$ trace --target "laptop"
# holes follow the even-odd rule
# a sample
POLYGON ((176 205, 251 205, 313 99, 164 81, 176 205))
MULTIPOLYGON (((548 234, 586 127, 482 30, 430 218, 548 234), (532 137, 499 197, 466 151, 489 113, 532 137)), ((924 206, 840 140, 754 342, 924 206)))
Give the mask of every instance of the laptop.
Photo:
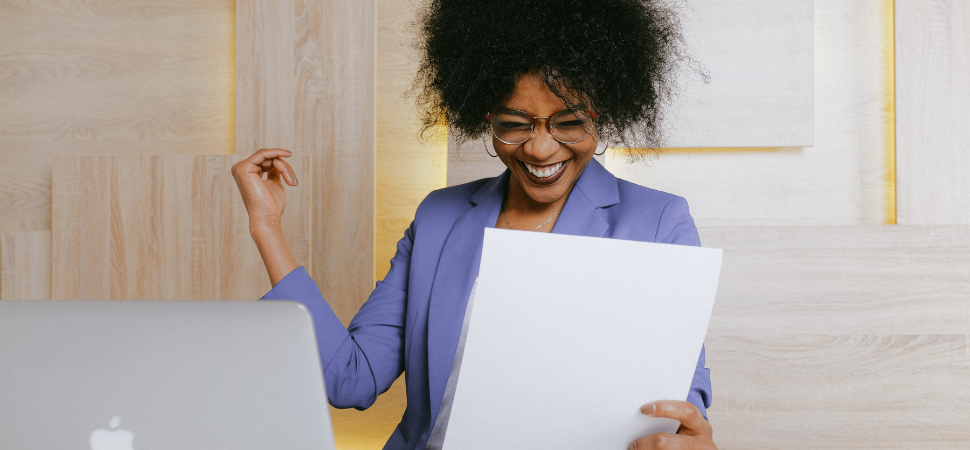
POLYGON ((137 301, 0 301, 0 438, 4 449, 35 449, 147 450, 158 449, 334 449, 334 441, 315 337, 309 312, 300 304, 292 302, 159 302, 137 301))

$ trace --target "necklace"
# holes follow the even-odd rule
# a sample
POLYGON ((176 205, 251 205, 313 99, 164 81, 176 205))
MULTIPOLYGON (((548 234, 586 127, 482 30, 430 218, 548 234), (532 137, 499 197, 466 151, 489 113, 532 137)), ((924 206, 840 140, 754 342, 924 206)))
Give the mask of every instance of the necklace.
MULTIPOLYGON (((536 231, 540 228, 548 223, 560 215, 562 211, 562 209, 554 215, 541 224, 529 231, 536 231)), ((502 209, 503 216, 509 228, 515 230, 515 229, 511 224, 508 219, 505 208, 502 209)))

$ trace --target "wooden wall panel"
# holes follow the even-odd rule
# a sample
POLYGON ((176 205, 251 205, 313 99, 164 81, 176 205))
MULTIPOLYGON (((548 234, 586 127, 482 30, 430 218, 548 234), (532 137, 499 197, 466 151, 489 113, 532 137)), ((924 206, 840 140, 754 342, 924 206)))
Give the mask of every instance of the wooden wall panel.
POLYGON ((683 79, 683 90, 667 113, 670 147, 806 147, 814 144, 813 59, 813 0, 749 0, 745 1, 693 0, 683 20, 689 47, 697 60, 707 71, 709 80, 688 71, 683 79))
POLYGON ((656 161, 630 164, 622 153, 610 155, 608 167, 617 176, 639 184, 684 196, 690 203, 692 214, 699 224, 708 226, 775 225, 785 226, 875 224, 895 223, 893 185, 887 175, 894 169, 892 131, 892 38, 885 31, 892 23, 892 11, 884 0, 815 0, 815 141, 813 147, 751 148, 667 149, 656 161))
POLYGON ((375 13, 373 0, 342 0, 329 2, 244 0, 237 2, 236 58, 236 152, 242 158, 263 147, 282 147, 313 156, 312 219, 314 242, 312 258, 300 259, 303 264, 312 263, 311 274, 341 320, 348 323, 372 290, 374 277, 374 141, 375 13))
POLYGON ((707 339, 707 366, 711 368, 714 397, 710 415, 719 449, 963 448, 970 445, 970 431, 964 425, 970 403, 970 227, 871 226, 867 227, 774 227, 700 228, 703 245, 724 248, 724 261, 718 295, 707 339))
POLYGON ((294 150, 294 136, 296 101, 296 79, 294 75, 294 28, 295 24, 293 3, 286 1, 280 2, 245 0, 236 2, 235 97, 235 152, 241 156, 248 155, 263 147, 279 147, 294 150))
POLYGON ((896 0, 896 34, 898 122, 897 126, 898 194, 899 224, 970 224, 970 129, 966 125, 970 112, 970 4, 964 0, 896 0))
POLYGON ((413 219, 417 206, 429 192, 446 186, 447 154, 446 129, 440 129, 421 140, 420 135, 421 126, 413 100, 405 96, 417 69, 417 55, 410 46, 416 38, 411 22, 414 18, 415 3, 401 0, 380 0, 377 5, 378 23, 377 84, 377 163, 376 189, 377 205, 375 277, 381 280, 389 268, 389 262, 396 250, 396 244, 413 219))
POLYGON ((709 413, 715 432, 715 439, 720 449, 945 449, 966 448, 970 440, 966 426, 967 394, 970 390, 970 364, 967 359, 967 335, 788 335, 781 336, 720 336, 707 339, 715 402, 709 413))
MULTIPOLYGON (((390 266, 390 260, 396 252, 396 245, 413 219, 417 206, 430 191, 444 187, 447 167, 447 144, 441 139, 419 139, 420 127, 413 100, 404 97, 416 70, 416 56, 409 47, 415 37, 411 23, 416 4, 399 0, 379 0, 377 4, 377 72, 376 76, 377 128, 375 251, 375 280, 383 279, 390 266)), ((407 405, 403 376, 367 410, 331 410, 337 446, 340 450, 381 449, 399 421, 407 405)))
POLYGON ((342 321, 347 324, 374 288, 375 133, 375 61, 376 17, 374 0, 349 0, 331 1, 297 0, 296 5, 296 57, 297 97, 295 148, 314 155, 313 205, 313 233, 315 237, 312 275, 342 321))
POLYGON ((51 229, 51 166, 57 155, 85 153, 188 153, 197 154, 230 153, 232 136, 233 2, 189 0, 166 2, 139 0, 121 2, 34 0, 11 0, 0 3, 0 100, 0 155, 22 163, 0 167, 0 231, 51 229))
POLYGON ((0 300, 49 299, 51 294, 51 233, 47 231, 30 231, 28 232, 9 232, 0 234, 0 300))
MULTIPOLYGON (((246 211, 229 170, 239 158, 234 156, 171 155, 167 156, 77 156, 60 158, 54 165, 52 250, 52 297, 62 299, 169 299, 186 300, 258 298, 270 288, 268 277, 249 233, 246 211)), ((311 250, 310 205, 311 162, 306 156, 291 160, 306 184, 288 190, 288 200, 284 218, 284 234, 298 259, 308 261, 311 250)))
POLYGON ((725 248, 722 276, 710 332, 733 334, 757 330, 767 333, 807 332, 833 334, 882 333, 924 334, 928 333, 965 334, 970 320, 970 232, 964 227, 909 227, 872 226, 868 227, 810 227, 702 228, 702 241, 705 246, 725 248))
MULTIPOLYGON (((239 0, 237 6, 236 55, 236 153, 242 158, 260 148, 281 147, 312 156, 314 177, 300 183, 311 191, 313 240, 313 253, 297 260, 312 267, 309 272, 342 322, 347 325, 373 289, 375 276, 375 141, 376 13, 374 0, 343 0, 316 2, 301 0, 239 0)), ((403 390, 399 383, 392 391, 398 394, 382 398, 367 412, 331 409, 335 436, 339 449, 380 448, 400 418, 403 390), (383 414, 382 407, 390 402, 392 412, 383 414), (374 425, 374 418, 385 426, 374 425)))

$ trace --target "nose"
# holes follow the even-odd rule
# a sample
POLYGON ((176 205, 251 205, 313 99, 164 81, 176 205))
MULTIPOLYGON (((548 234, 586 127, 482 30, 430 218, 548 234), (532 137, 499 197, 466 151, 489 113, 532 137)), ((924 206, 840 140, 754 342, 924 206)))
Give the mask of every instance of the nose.
POLYGON ((546 122, 549 119, 540 119, 540 123, 537 123, 528 141, 524 142, 523 151, 537 162, 542 162, 554 155, 558 150, 560 143, 554 139, 549 130, 546 122))

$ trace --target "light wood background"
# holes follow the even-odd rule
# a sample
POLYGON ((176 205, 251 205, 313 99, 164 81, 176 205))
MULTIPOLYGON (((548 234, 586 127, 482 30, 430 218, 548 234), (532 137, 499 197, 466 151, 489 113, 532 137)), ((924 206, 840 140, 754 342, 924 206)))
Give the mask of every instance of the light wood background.
POLYGON ((899 108, 898 145, 899 224, 970 224, 970 128, 966 125, 970 114, 970 3, 963 0, 896 0, 897 76, 897 96, 899 108))
MULTIPOLYGON (((257 297, 267 288, 233 190, 227 165, 261 147, 288 147, 296 152, 302 182, 288 211, 304 229, 287 235, 342 320, 348 321, 381 276, 421 197, 461 175, 471 180, 499 172, 464 173, 447 157, 443 139, 419 140, 412 102, 402 96, 414 70, 408 22, 415 4, 404 0, 307 2, 303 0, 218 2, 127 0, 123 2, 11 0, 0 3, 0 150, 9 162, 0 172, 0 298, 46 298, 53 287, 78 294, 180 298, 257 297), (74 277, 81 261, 104 282, 85 284, 74 277), (184 269, 205 258, 205 284, 184 269), (242 267, 256 276, 235 283, 242 267), (80 248, 101 256, 87 261, 80 248), (65 282, 50 283, 59 269, 65 282)), ((648 164, 626 165, 616 153, 606 163, 621 177, 688 197, 705 245, 726 248, 723 279, 707 343, 715 397, 710 413, 720 448, 962 448, 970 445, 965 423, 968 396, 970 232, 964 227, 940 227, 933 224, 968 224, 968 137, 958 121, 968 112, 967 56, 970 10, 959 0, 815 0, 813 8, 814 147, 673 149, 648 164), (896 160, 899 160, 899 223, 921 226, 869 226, 896 221, 896 160)), ((335 434, 340 449, 380 449, 405 409, 401 379, 369 411, 333 411, 335 434)), ((462 157, 483 157, 466 147, 462 157)))
POLYGON ((232 154, 233 112, 233 1, 206 1, 181 0, 166 2, 139 0, 108 2, 89 0, 3 0, 0 7, 0 154, 11 163, 0 166, 0 231, 51 230, 51 169, 55 156, 83 153, 137 154, 146 153, 232 154))
POLYGON ((697 61, 707 72, 708 80, 688 70, 682 78, 682 91, 667 111, 669 147, 808 147, 814 143, 813 60, 814 0, 749 0, 745 1, 695 0, 687 3, 683 24, 690 49, 697 61))
POLYGON ((27 231, 7 232, 0 235, 0 300, 16 299, 22 300, 51 298, 51 231, 27 231))
MULTIPOLYGON (((0 168, 0 232, 5 232, 2 287, 3 297, 46 297, 38 286, 49 280, 53 159, 82 154, 136 155, 237 153, 240 158, 260 147, 285 147, 313 161, 300 170, 302 193, 295 193, 293 214, 302 209, 312 228, 287 237, 343 321, 347 323, 371 290, 374 280, 375 10, 373 1, 178 1, 128 0, 122 2, 14 0, 0 3, 0 110, 0 151, 9 160, 20 161, 0 168), (25 231, 46 232, 48 248, 25 231)), ((189 298, 256 298, 268 289, 263 268, 253 265, 255 250, 238 209, 238 198, 216 185, 229 178, 227 161, 142 159, 112 160, 110 167, 97 167, 88 160, 71 160, 65 169, 73 183, 91 188, 90 180, 77 180, 79 169, 103 174, 106 168, 114 180, 103 184, 118 189, 96 189, 83 201, 110 209, 113 191, 117 215, 85 222, 67 203, 62 233, 55 233, 55 251, 79 263, 83 258, 64 244, 67 234, 77 238, 84 226, 99 231, 77 242, 90 246, 102 257, 83 267, 59 265, 61 271, 91 270, 107 282, 93 287, 69 276, 57 287, 62 295, 189 298), (140 217, 141 212, 183 212, 159 230, 160 216, 140 217), (189 264, 204 268, 204 277, 184 273, 189 264), (194 236, 189 249, 174 243, 185 236, 194 236), (161 187, 164 194, 148 194, 144 184, 161 187), (132 192, 117 186, 118 180, 139 186, 132 192), (158 184, 165 181, 196 183, 190 187, 158 184), (172 164, 193 168, 194 172, 176 173, 172 164), (197 216, 208 201, 214 214, 197 216), (139 196, 159 201, 146 205, 137 203, 139 196), (101 232, 113 224, 114 240, 101 232), (149 181, 137 179, 137 173, 150 173, 149 181), (218 228, 207 230, 187 227, 198 225, 218 228)))
POLYGON ((383 279, 396 249, 396 244, 410 224, 419 203, 433 190, 445 187, 447 167, 447 129, 443 127, 433 130, 422 139, 420 135, 421 127, 413 99, 405 96, 417 67, 414 45, 416 38, 412 32, 416 3, 398 0, 378 0, 378 21, 377 86, 377 137, 376 192, 377 196, 376 253, 376 279, 383 279))
POLYGON ((970 382, 970 227, 853 226, 849 227, 768 227, 700 228, 701 238, 706 246, 725 248, 722 274, 707 341, 707 365, 711 368, 714 398, 709 413, 720 449, 846 449, 965 448, 970 446, 970 430, 966 427, 970 382))
MULTIPOLYGON (((248 216, 229 171, 238 158, 234 156, 169 155, 165 156, 73 156, 59 158, 54 167, 52 250, 52 297, 60 299, 223 299, 230 300, 259 298, 272 287, 249 233, 248 216)), ((294 169, 300 171, 305 187, 289 189, 284 217, 284 234, 297 259, 308 261, 311 249, 310 218, 310 157, 291 158, 294 169)))
MULTIPOLYGON (((396 251, 396 245, 412 220, 418 204, 431 191, 445 186, 447 149, 446 132, 439 131, 423 140, 419 138, 420 128, 413 101, 405 96, 417 67, 412 45, 415 37, 411 32, 415 3, 398 0, 377 0, 377 66, 376 89, 377 104, 376 119, 377 123, 376 160, 375 281, 383 278, 390 267, 390 261, 396 251)), ((340 450, 381 449, 399 421, 406 407, 404 377, 400 377, 368 410, 332 410, 337 446, 340 450)))
POLYGON ((692 214, 698 222, 709 226, 820 225, 887 224, 895 221, 894 178, 889 175, 893 169, 892 64, 892 3, 881 0, 815 0, 815 143, 809 147, 710 149, 670 149, 653 164, 628 164, 622 153, 614 154, 608 167, 619 176, 634 182, 683 196, 690 202, 692 214))
POLYGON ((341 320, 347 324, 373 289, 374 275, 375 71, 375 4, 373 0, 335 0, 322 2, 305 0, 238 0, 236 4, 236 116, 235 138, 237 155, 248 155, 259 148, 281 147, 312 156, 313 183, 310 187, 313 216, 310 221, 314 243, 311 257, 300 262, 312 266, 311 274, 341 320))
MULTIPOLYGON (((322 2, 302 0, 237 0, 236 5, 236 152, 245 156, 262 147, 286 147, 298 154, 312 154, 311 209, 312 254, 303 263, 311 266, 310 274, 342 322, 347 324, 373 289, 375 276, 375 141, 376 12, 374 0, 333 0, 322 2)), ((331 409, 335 437, 341 449, 356 448, 360 431, 370 429, 369 422, 354 415, 356 411, 331 409)))

